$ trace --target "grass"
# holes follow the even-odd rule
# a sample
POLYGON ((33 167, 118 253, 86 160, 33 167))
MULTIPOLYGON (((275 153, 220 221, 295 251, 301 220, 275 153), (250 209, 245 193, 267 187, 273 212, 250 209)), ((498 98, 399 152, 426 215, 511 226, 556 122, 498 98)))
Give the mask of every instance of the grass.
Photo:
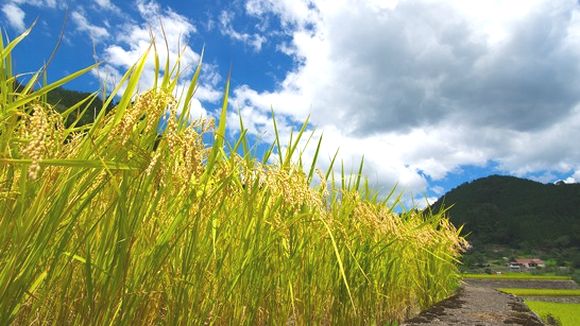
POLYGON ((525 300, 525 302, 529 307, 533 311, 538 315, 546 322, 548 314, 549 314, 556 318, 561 322, 562 326, 573 326, 580 325, 580 304, 562 303, 541 302, 537 301, 531 301, 525 300))
MULTIPOLYGON (((326 171, 317 170, 316 161, 305 163, 300 155, 307 124, 282 146, 280 138, 259 158, 245 138, 246 132, 240 120, 241 134, 232 140, 226 133, 229 81, 226 85, 219 121, 185 119, 198 82, 199 66, 184 93, 174 97, 180 66, 171 69, 167 60, 165 74, 156 79, 154 88, 135 94, 148 55, 154 56, 156 68, 161 65, 154 51, 143 56, 124 76, 113 93, 125 89, 115 109, 101 111, 93 124, 64 126, 69 113, 57 114, 45 100, 46 93, 93 68, 86 68, 51 84, 41 82, 43 71, 33 75, 29 83, 17 91, 11 64, 11 50, 31 31, 6 44, 0 37, 0 268, 0 325, 28 325, 40 320, 48 324, 126 325, 177 324, 387 324, 395 322, 452 294, 460 281, 457 264, 466 242, 443 214, 429 215, 413 210, 395 214, 394 205, 373 191, 360 173, 350 176, 343 170, 336 176, 331 167, 326 171), (165 132, 158 133, 158 126, 164 115, 169 115, 165 132), (202 138, 213 138, 208 146, 202 138)), ((87 107, 90 97, 68 112, 87 107)), ((113 100, 112 94, 104 102, 104 108, 113 100)))
POLYGON ((571 280, 570 276, 543 275, 538 275, 523 273, 506 273, 502 274, 462 274, 463 279, 479 279, 502 280, 571 280))
POLYGON ((498 288, 498 290, 503 292, 512 294, 520 296, 580 296, 580 289, 546 289, 524 288, 498 288))

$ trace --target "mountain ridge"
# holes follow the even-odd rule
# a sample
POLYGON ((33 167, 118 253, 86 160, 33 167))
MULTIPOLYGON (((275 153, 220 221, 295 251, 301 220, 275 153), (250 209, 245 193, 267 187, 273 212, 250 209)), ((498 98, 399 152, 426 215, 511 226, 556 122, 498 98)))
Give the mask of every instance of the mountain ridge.
POLYGON ((447 213, 451 221, 457 226, 465 225, 464 230, 468 234, 468 240, 475 245, 484 245, 493 244, 504 245, 516 248, 520 247, 531 248, 554 248, 574 246, 580 246, 580 184, 544 184, 534 181, 510 176, 493 175, 465 183, 451 190, 434 203, 431 208, 435 213, 447 208, 447 213))

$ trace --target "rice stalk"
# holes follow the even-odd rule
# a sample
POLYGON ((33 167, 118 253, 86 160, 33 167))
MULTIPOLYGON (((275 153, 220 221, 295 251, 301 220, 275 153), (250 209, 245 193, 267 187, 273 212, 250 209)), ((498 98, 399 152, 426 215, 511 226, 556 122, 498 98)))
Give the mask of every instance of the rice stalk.
MULTIPOLYGON (((184 121, 200 75, 198 67, 183 98, 173 96, 180 69, 176 64, 152 89, 134 95, 146 59, 147 53, 121 78, 126 90, 117 106, 110 111, 105 110, 115 95, 110 95, 93 124, 86 126, 64 125, 68 112, 59 115, 41 96, 92 68, 87 68, 39 89, 15 90, 11 64, 11 51, 27 32, 10 43, 0 42, 0 249, 0 324, 22 325, 40 323, 66 325, 241 324, 387 324, 398 321, 452 294, 458 283, 457 263, 466 242, 444 216, 410 210, 400 214, 370 189, 362 174, 362 164, 353 179, 344 172, 338 181, 332 171, 336 154, 328 171, 317 170, 316 163, 322 140, 318 141, 316 155, 308 170, 292 162, 301 162, 298 146, 306 130, 307 123, 282 147, 275 122, 276 140, 261 160, 249 145, 242 121, 240 137, 230 145, 225 138, 229 85, 228 78, 217 128, 211 120, 184 121), (203 143, 203 135, 214 135, 210 147, 203 143), (272 153, 279 156, 278 163, 267 163, 272 153), (157 126, 166 120, 167 128, 161 134, 157 126)), ((88 107, 89 99, 78 104, 79 108, 88 107)))

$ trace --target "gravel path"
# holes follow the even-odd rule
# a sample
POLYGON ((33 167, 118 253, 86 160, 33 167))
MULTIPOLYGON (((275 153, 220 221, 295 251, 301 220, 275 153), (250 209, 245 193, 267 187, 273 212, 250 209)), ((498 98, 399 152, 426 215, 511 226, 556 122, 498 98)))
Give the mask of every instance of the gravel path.
POLYGON ((476 286, 466 283, 460 289, 456 295, 441 302, 402 324, 407 326, 418 325, 424 326, 429 325, 437 326, 450 325, 482 326, 513 325, 536 326, 544 325, 536 315, 531 312, 521 299, 512 295, 501 293, 491 288, 476 286))

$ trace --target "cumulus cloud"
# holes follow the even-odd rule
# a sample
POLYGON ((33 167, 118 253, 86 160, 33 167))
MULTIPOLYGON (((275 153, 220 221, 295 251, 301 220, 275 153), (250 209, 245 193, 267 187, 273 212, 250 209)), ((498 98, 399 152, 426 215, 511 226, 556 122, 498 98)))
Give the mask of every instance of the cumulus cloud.
MULTIPOLYGON (((122 67, 129 68, 143 54, 154 39, 158 53, 160 62, 164 62, 168 59, 174 64, 179 57, 184 68, 192 70, 199 60, 199 55, 187 43, 188 38, 197 31, 195 26, 185 17, 168 8, 163 10, 157 2, 151 1, 137 1, 137 7, 142 19, 143 23, 135 23, 129 22, 121 27, 121 32, 116 35, 116 44, 106 49, 107 61, 122 67)), ((155 66, 152 56, 147 63, 149 68, 155 66)))
POLYGON ((576 181, 574 182, 580 182, 580 168, 578 169, 577 169, 571 177, 572 178, 576 181))
POLYGON ((23 6, 31 6, 39 8, 48 8, 52 9, 57 8, 63 8, 67 5, 63 2, 59 3, 55 0, 6 0, 4 4, 1 8, 2 11, 8 24, 18 32, 23 32, 26 28, 24 19, 26 15, 26 13, 23 8, 23 6))
POLYGON ((222 11, 219 21, 220 21, 220 33, 234 40, 242 42, 250 46, 257 52, 261 51, 262 45, 266 42, 266 38, 264 36, 254 33, 255 34, 241 33, 234 29, 232 23, 233 17, 233 13, 225 11, 222 11))
POLYGON ((37 7, 41 7, 56 8, 57 6, 57 1, 55 0, 10 0, 8 1, 17 4, 24 4, 33 6, 37 7))
POLYGON ((333 153, 339 146, 343 159, 360 158, 364 153, 369 175, 385 185, 397 184, 415 193, 424 191, 427 183, 425 176, 438 181, 462 165, 485 165, 491 161, 497 162, 500 170, 523 176, 540 171, 566 173, 575 169, 580 158, 580 150, 571 140, 580 138, 580 60, 580 11, 577 2, 569 0, 494 1, 426 0, 387 1, 321 0, 248 0, 245 7, 246 13, 259 18, 272 14, 280 20, 281 30, 289 38, 278 47, 294 59, 295 65, 275 89, 261 92, 245 84, 234 90, 233 103, 245 117, 256 121, 245 121, 251 131, 260 135, 271 134, 271 127, 264 122, 272 106, 290 128, 310 115, 312 127, 325 131, 324 153, 333 153))
POLYGON ((103 27, 91 24, 87 19, 82 12, 78 11, 74 11, 71 16, 72 21, 76 24, 78 31, 83 32, 87 32, 93 41, 100 41, 110 36, 109 35, 108 30, 103 27))
MULTIPOLYGON (((160 74, 169 74, 179 59, 180 72, 179 81, 174 95, 178 98, 185 93, 188 81, 200 61, 200 54, 192 49, 188 42, 189 38, 198 31, 196 27, 184 16, 175 12, 171 8, 162 6, 156 1, 137 0, 135 5, 139 16, 132 19, 124 18, 124 22, 119 27, 119 31, 115 33, 104 48, 101 56, 105 64, 93 73, 112 86, 118 82, 124 72, 135 64, 147 51, 153 43, 160 65, 160 74), (165 63, 168 59, 170 71, 165 71, 165 63)), ((197 90, 197 95, 190 103, 190 113, 192 119, 206 116, 209 114, 200 101, 215 102, 221 97, 215 89, 215 84, 221 80, 215 65, 205 64, 202 71, 203 79, 197 90)), ((147 58, 139 85, 141 91, 151 88, 154 84, 157 74, 155 64, 155 58, 151 50, 147 58)), ((121 88, 121 92, 125 89, 121 88)))
POLYGON ((435 186, 430 189, 437 195, 440 196, 444 194, 446 190, 443 187, 439 186, 435 186))
POLYGON ((13 3, 7 3, 2 6, 2 11, 11 27, 12 27, 17 31, 22 33, 25 29, 25 24, 24 20, 25 16, 25 12, 19 7, 13 3))
POLYGON ((308 24, 316 22, 318 19, 316 3, 310 0, 290 1, 285 0, 281 1, 271 0, 247 0, 245 4, 246 12, 251 15, 259 17, 269 13, 273 13, 279 16, 282 24, 286 28, 298 27, 303 28, 308 24))
MULTIPOLYGON (((266 37, 278 54, 288 56, 292 65, 275 86, 237 85, 232 91, 229 127, 235 131, 240 114, 250 134, 266 142, 273 141, 271 107, 275 110, 282 141, 289 142, 291 131, 310 116, 309 131, 316 130, 315 138, 324 133, 320 159, 321 168, 327 168, 334 153, 339 148, 339 162, 355 170, 364 154, 366 173, 373 184, 386 191, 396 184, 419 199, 424 197, 429 180, 440 180, 466 165, 485 166, 491 162, 501 171, 548 181, 558 175, 580 181, 580 150, 572 140, 580 138, 580 36, 580 12, 578 2, 571 0, 490 0, 482 1, 446 0, 244 0, 239 12, 228 6, 211 20, 222 35, 264 54, 266 37), (259 23, 254 29, 244 26, 242 14, 259 23)), ((136 0, 133 6, 137 15, 133 17, 118 15, 114 31, 102 28, 78 7, 71 15, 78 29, 100 41, 101 59, 107 63, 97 72, 114 83, 143 54, 154 37, 160 61, 170 60, 173 65, 179 55, 184 74, 177 92, 182 90, 200 58, 198 53, 187 44, 198 29, 188 18, 155 1, 136 0)), ((200 102, 219 102, 222 94, 216 87, 222 81, 216 65, 206 64, 194 107, 196 114, 209 114, 200 102)), ((24 28, 25 6, 59 7, 61 3, 51 0, 9 0, 1 7, 8 23, 16 29, 24 28)), ((142 90, 152 86, 155 77, 153 56, 146 63, 141 86, 142 90)), ((96 0, 84 10, 116 10, 111 0, 96 0)), ((314 147, 303 149, 304 161, 314 158, 314 147)), ((440 195, 445 189, 431 188, 429 194, 440 195)))
MULTIPOLYGON (((563 179, 557 179, 556 183, 559 181, 563 181, 564 183, 569 184, 580 183, 580 169, 576 168, 573 173, 569 176, 563 179)), ((553 179, 549 181, 552 181, 556 179, 553 179)))
POLYGON ((95 0, 95 2, 99 7, 99 8, 107 10, 118 13, 120 12, 120 9, 112 3, 111 2, 110 0, 95 0))

